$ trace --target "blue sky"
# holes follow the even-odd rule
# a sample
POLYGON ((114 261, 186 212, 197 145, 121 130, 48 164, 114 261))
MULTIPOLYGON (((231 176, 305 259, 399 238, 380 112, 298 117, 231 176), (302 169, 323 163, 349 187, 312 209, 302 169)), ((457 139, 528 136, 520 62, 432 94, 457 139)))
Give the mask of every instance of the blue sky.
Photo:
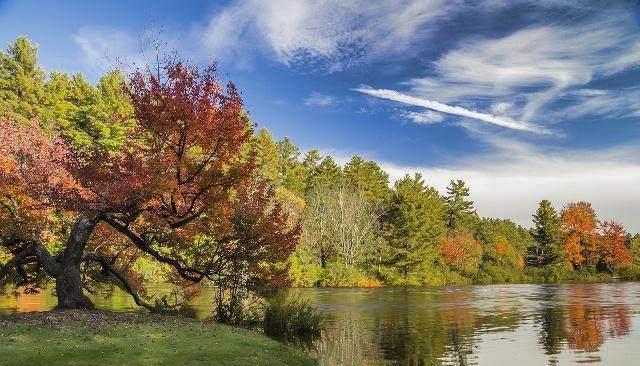
POLYGON ((354 153, 377 161, 396 179, 409 172, 422 172, 428 183, 442 189, 453 177, 467 179, 480 214, 511 218, 527 226, 539 199, 550 198, 559 208, 568 201, 591 200, 603 219, 616 219, 640 232, 640 55, 640 6, 638 1, 496 0, 481 1, 409 0, 388 1, 298 0, 184 1, 0 1, 0 42, 5 45, 24 33, 40 46, 41 61, 45 69, 84 73, 93 82, 106 70, 122 61, 130 63, 141 62, 140 47, 150 30, 163 29, 161 37, 191 61, 204 64, 216 59, 225 78, 233 80, 242 91, 253 120, 279 137, 289 136, 304 150, 316 148, 345 162, 354 153))

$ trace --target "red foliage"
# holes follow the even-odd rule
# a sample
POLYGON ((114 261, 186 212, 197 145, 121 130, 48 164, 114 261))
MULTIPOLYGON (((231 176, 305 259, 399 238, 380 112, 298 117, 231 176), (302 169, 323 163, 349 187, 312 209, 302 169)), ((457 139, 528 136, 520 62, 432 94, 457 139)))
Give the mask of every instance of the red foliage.
POLYGON ((455 232, 450 235, 448 235, 440 240, 439 244, 439 248, 441 256, 448 265, 460 265, 468 259, 476 256, 481 247, 480 243, 467 235, 459 232, 455 232))
POLYGON ((631 262, 631 257, 629 251, 626 246, 626 236, 627 234, 623 226, 612 221, 605 221, 600 226, 600 245, 603 259, 607 264, 619 268, 627 267, 631 262))
MULTIPOLYGON (((232 83, 223 86, 212 65, 204 70, 179 62, 167 61, 154 72, 149 69, 135 71, 125 89, 133 103, 137 126, 131 130, 122 150, 117 153, 102 150, 74 151, 54 133, 42 131, 36 122, 27 127, 5 119, 0 120, 0 187, 3 193, 0 210, 1 244, 8 246, 6 228, 20 228, 22 237, 33 238, 36 224, 48 209, 62 209, 66 214, 86 218, 83 230, 91 230, 91 241, 73 248, 90 253, 85 260, 96 265, 109 266, 133 280, 132 288, 137 289, 143 280, 130 265, 143 254, 171 266, 183 281, 199 282, 206 277, 213 280, 229 276, 242 276, 251 286, 285 284, 287 268, 283 264, 295 248, 301 228, 289 224, 288 216, 265 183, 256 183, 254 160, 241 152, 253 132, 244 111, 242 99, 232 83), (97 222, 95 227, 86 223, 97 222)), ((21 261, 42 262, 44 257, 36 257, 34 247, 22 253, 21 261)), ((51 272, 55 272, 55 263, 50 260, 51 272)))

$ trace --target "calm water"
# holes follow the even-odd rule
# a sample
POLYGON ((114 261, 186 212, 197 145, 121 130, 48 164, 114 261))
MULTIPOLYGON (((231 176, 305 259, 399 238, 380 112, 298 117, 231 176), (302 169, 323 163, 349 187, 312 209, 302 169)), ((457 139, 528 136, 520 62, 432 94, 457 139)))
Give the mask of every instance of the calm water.
MULTIPOLYGON (((323 337, 315 342, 313 351, 324 365, 543 365, 564 365, 588 363, 607 365, 640 365, 640 283, 613 283, 608 284, 515 285, 403 288, 351 289, 301 289, 292 291, 308 298, 328 315, 327 329, 323 337)), ((0 312, 33 311, 50 309, 56 301, 45 293, 39 295, 0 299, 0 312)), ((96 299, 97 307, 125 312, 136 308, 126 295, 118 293, 109 299, 96 299)), ((202 297, 192 304, 198 317, 205 317, 211 310, 209 303, 213 295, 212 291, 205 291, 202 297)))

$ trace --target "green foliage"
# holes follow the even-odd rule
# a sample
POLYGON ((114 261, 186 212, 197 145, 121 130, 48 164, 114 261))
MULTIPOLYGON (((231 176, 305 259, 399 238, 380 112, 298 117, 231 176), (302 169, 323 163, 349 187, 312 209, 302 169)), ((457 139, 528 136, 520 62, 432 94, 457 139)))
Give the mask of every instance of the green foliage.
POLYGON ((315 167, 309 170, 308 175, 307 194, 317 189, 322 188, 336 189, 341 185, 342 177, 342 171, 331 156, 327 156, 315 167))
POLYGON ((446 206, 446 225, 449 230, 455 230, 465 228, 471 224, 476 215, 476 212, 473 206, 473 201, 467 200, 470 195, 470 191, 468 187, 466 187, 465 182, 461 180, 452 180, 447 188, 447 195, 445 196, 446 206))
POLYGON ((362 270, 355 266, 348 266, 340 262, 330 262, 322 272, 319 282, 320 286, 335 287, 363 287, 368 278, 362 270))
POLYGON ((27 120, 39 116, 43 113, 43 103, 45 96, 44 86, 45 74, 41 67, 37 64, 37 47, 30 42, 27 37, 21 36, 14 43, 9 45, 6 52, 0 51, 0 113, 5 113, 19 120, 27 120))
POLYGON ((439 239, 446 231, 444 218, 445 208, 445 203, 434 188, 425 186, 421 174, 417 174, 413 177, 407 176, 395 183, 395 189, 391 197, 391 202, 383 219, 384 233, 388 246, 386 253, 385 264, 396 270, 397 274, 391 278, 397 278, 392 282, 398 284, 405 283, 410 284, 433 283, 426 279, 425 272, 431 272, 441 261, 439 256, 437 244, 439 239))
POLYGON ((562 238, 562 221, 560 216, 548 200, 541 201, 537 210, 533 217, 534 228, 532 230, 532 236, 535 241, 529 249, 529 264, 540 267, 561 261, 563 257, 562 238))
POLYGON ((354 156, 345 166, 343 170, 344 176, 345 184, 363 192, 366 198, 371 201, 380 204, 386 201, 389 197, 391 193, 389 186, 389 175, 385 172, 373 161, 366 161, 358 156, 354 156))
POLYGON ((9 46, 6 53, 0 52, 0 112, 24 121, 35 118, 45 127, 57 129, 65 136, 72 140, 76 149, 88 149, 94 147, 99 147, 111 152, 117 152, 124 141, 127 129, 132 128, 135 124, 131 102, 125 94, 124 76, 118 71, 109 72, 101 78, 97 86, 91 85, 79 74, 73 76, 58 72, 51 73, 47 79, 44 72, 37 63, 37 48, 25 37, 21 37, 9 46))
POLYGON ((306 175, 304 165, 299 161, 300 153, 300 149, 293 144, 288 137, 285 137, 277 143, 278 161, 278 171, 280 184, 291 191, 303 195, 306 187, 306 175))
POLYGON ((274 336, 289 338, 294 337, 300 337, 305 338, 318 336, 321 334, 323 319, 323 314, 306 300, 299 297, 291 297, 281 294, 271 299, 268 303, 265 310, 263 326, 265 333, 274 336))
POLYGON ((277 179, 278 171, 278 154, 276 144, 272 136, 265 128, 259 130, 257 134, 252 137, 251 144, 256 156, 257 173, 270 181, 274 181, 277 179))

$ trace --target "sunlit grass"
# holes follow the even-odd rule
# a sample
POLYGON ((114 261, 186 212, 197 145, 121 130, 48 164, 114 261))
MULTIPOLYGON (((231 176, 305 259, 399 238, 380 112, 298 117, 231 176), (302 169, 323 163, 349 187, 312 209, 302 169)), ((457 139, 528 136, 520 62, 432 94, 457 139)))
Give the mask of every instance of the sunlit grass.
POLYGON ((105 318, 104 312, 95 322, 91 317, 64 319, 48 322, 23 316, 0 321, 0 365, 189 365, 314 365, 315 361, 302 352, 251 331, 229 327, 221 324, 174 317, 153 317, 149 319, 139 316, 120 316, 114 321, 105 318))

